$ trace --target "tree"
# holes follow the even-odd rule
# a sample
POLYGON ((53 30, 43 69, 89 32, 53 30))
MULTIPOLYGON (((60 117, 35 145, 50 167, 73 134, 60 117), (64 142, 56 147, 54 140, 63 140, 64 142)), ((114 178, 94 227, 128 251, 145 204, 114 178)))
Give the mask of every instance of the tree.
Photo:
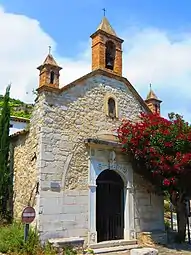
POLYGON ((6 92, 3 101, 3 105, 0 118, 0 215, 2 219, 7 218, 8 214, 8 204, 10 192, 10 185, 12 185, 11 174, 10 175, 9 162, 9 150, 10 142, 9 137, 10 117, 10 108, 9 104, 10 94, 10 85, 6 88, 6 92))
POLYGON ((141 113, 139 122, 135 123, 128 120, 123 120, 121 125, 117 130, 119 139, 122 144, 122 150, 129 156, 132 161, 133 165, 138 173, 144 176, 148 180, 154 184, 156 192, 168 192, 170 195, 171 201, 175 207, 177 212, 178 226, 178 238, 180 242, 185 241, 185 237, 187 217, 187 213, 185 201, 186 197, 191 194, 191 188, 190 184, 191 176, 191 126, 184 120, 182 116, 173 113, 169 114, 169 119, 163 118, 156 114, 149 114, 141 113))

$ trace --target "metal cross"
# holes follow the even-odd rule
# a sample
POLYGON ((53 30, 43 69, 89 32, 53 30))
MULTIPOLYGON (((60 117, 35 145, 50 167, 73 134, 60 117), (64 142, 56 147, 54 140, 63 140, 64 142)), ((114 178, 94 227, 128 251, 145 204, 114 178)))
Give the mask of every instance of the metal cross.
POLYGON ((49 54, 51 54, 51 46, 49 46, 49 54))
POLYGON ((102 9, 104 13, 104 17, 105 16, 106 10, 105 8, 102 9))

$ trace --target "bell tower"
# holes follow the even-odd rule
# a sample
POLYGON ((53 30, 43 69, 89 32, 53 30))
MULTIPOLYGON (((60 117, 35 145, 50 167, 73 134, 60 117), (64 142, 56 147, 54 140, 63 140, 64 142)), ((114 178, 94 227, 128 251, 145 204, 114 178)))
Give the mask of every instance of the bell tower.
POLYGON ((152 112, 153 113, 161 115, 160 114, 160 105, 162 101, 158 99, 158 98, 154 92, 153 91, 151 87, 151 83, 150 86, 150 90, 145 101, 147 105, 150 109, 152 112))
POLYGON ((43 86, 46 86, 54 88, 59 88, 59 79, 60 73, 59 73, 62 68, 57 64, 50 52, 50 46, 49 48, 49 53, 44 61, 42 65, 41 65, 37 68, 40 72, 39 77, 39 88, 43 86))
POLYGON ((96 32, 91 35, 92 41, 92 70, 101 69, 105 70, 106 71, 111 72, 117 75, 122 76, 122 46, 123 40, 118 37, 105 16, 104 16, 101 22, 96 31, 96 32))

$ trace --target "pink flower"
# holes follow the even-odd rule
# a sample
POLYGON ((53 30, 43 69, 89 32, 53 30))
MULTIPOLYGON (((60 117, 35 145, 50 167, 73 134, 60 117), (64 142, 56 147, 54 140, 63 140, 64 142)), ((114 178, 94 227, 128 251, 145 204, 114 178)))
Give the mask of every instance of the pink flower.
POLYGON ((168 179, 164 179, 163 184, 165 186, 169 186, 170 185, 170 181, 168 179))

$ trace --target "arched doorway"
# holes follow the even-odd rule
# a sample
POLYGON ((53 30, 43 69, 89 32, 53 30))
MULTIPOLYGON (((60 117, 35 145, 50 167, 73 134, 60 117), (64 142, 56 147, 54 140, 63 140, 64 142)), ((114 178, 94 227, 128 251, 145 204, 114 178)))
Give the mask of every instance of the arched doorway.
POLYGON ((124 184, 122 179, 119 174, 114 171, 110 170, 104 170, 98 177, 96 181, 97 186, 96 191, 96 220, 97 240, 98 242, 103 241, 124 239, 124 184))

